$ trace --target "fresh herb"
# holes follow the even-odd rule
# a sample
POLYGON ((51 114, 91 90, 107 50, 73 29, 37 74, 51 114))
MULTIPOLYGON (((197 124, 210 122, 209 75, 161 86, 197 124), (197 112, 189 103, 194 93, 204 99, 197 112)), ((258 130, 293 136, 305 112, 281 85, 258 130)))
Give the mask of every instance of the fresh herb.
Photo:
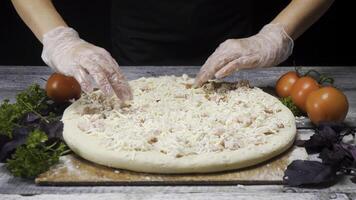
POLYGON ((16 121, 20 118, 22 114, 18 109, 17 105, 9 103, 9 100, 4 100, 2 104, 0 106, 0 135, 6 136, 10 138, 12 137, 12 131, 14 128, 16 124, 16 121))
POLYGON ((33 178, 42 173, 48 170, 54 164, 58 163, 60 156, 66 153, 68 153, 68 149, 65 144, 60 141, 52 141, 48 145, 48 139, 47 135, 43 132, 39 130, 33 130, 29 135, 27 139, 25 144, 17 148, 15 152, 7 162, 6 166, 9 171, 15 176, 25 178, 33 178))
POLYGON ((48 108, 48 104, 47 106, 46 101, 48 99, 46 95, 46 91, 43 89, 37 84, 33 84, 24 91, 18 94, 16 97, 17 104, 20 110, 24 113, 31 112, 36 111, 34 112, 39 112, 48 108))
POLYGON ((336 179, 336 176, 335 169, 330 166, 317 161, 301 160, 295 160, 288 166, 284 176, 284 181, 290 186, 312 185, 316 185, 327 184, 331 182, 336 179))
POLYGON ((47 98, 45 90, 41 88, 38 84, 34 84, 29 87, 24 91, 20 93, 16 96, 16 103, 11 104, 8 100, 4 100, 0 107, 0 135, 4 135, 10 138, 13 138, 12 132, 16 126, 20 126, 18 123, 19 121, 26 113, 31 112, 37 113, 42 111, 48 109, 49 106, 46 102, 47 98))
POLYGON ((22 122, 23 126, 14 128, 13 133, 14 137, 11 139, 5 137, 3 142, 0 147, 0 161, 6 161, 7 158, 10 158, 12 153, 14 153, 17 148, 26 143, 26 141, 30 133, 37 129, 43 131, 47 136, 49 140, 63 140, 62 134, 63 128, 63 123, 61 122, 59 116, 57 120, 53 120, 49 123, 44 122, 40 120, 37 116, 29 112, 24 118, 22 122))
POLYGON ((280 100, 282 103, 283 104, 290 109, 294 116, 302 116, 303 114, 303 113, 293 102, 291 97, 289 96, 290 97, 286 97, 280 98, 280 100))
POLYGON ((309 161, 295 160, 288 166, 285 172, 284 181, 291 186, 296 186, 315 185, 332 184, 336 182, 338 177, 342 175, 348 175, 352 177, 351 180, 356 184, 356 145, 345 142, 345 136, 355 136, 355 130, 348 127, 344 124, 338 123, 321 123, 316 129, 314 135, 309 140, 303 141, 297 141, 297 145, 304 147, 309 154, 319 153, 319 157, 322 161, 309 161))
POLYGON ((63 153, 66 146, 62 141, 62 136, 63 124, 60 120, 64 111, 71 103, 63 103, 59 104, 54 102, 47 97, 45 90, 35 83, 16 96, 16 102, 11 103, 7 99, 0 104, 0 162, 7 162, 8 169, 16 176, 28 178, 32 178, 38 174, 48 169, 50 166, 58 161, 58 157, 63 153))

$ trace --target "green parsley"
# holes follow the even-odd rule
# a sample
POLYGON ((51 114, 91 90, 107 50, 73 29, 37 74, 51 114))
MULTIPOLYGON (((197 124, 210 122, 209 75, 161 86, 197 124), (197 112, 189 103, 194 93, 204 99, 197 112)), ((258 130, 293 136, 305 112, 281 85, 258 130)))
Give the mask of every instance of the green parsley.
POLYGON ((37 113, 43 110, 49 108, 46 102, 48 99, 45 90, 41 88, 38 84, 33 84, 24 91, 19 93, 16 97, 16 103, 11 104, 7 99, 3 101, 0 106, 0 135, 4 135, 12 139, 12 132, 15 127, 19 126, 18 122, 26 113, 31 112, 37 113))
POLYGON ((10 100, 4 100, 2 104, 0 106, 0 135, 4 135, 10 138, 12 138, 12 131, 16 125, 17 120, 22 116, 22 114, 19 110, 16 104, 12 104, 8 101, 10 100))
POLYGON ((48 170, 54 164, 58 163, 60 156, 65 154, 69 151, 66 145, 60 141, 54 142, 47 146, 48 139, 47 135, 43 132, 39 130, 33 130, 29 135, 27 139, 25 144, 17 148, 15 152, 11 157, 11 159, 8 159, 6 165, 7 169, 15 176, 25 178, 34 178, 40 174, 48 170))
POLYGON ((303 112, 296 106, 292 100, 293 99, 289 96, 290 97, 286 97, 280 98, 280 100, 282 103, 283 104, 290 109, 294 116, 303 116, 303 112))

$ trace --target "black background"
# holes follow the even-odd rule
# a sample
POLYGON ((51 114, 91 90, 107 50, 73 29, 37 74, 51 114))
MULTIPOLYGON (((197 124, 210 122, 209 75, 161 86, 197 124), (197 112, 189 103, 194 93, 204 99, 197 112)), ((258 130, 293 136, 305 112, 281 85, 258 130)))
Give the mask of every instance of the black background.
MULTIPOLYGON (((354 57, 356 43, 355 16, 353 1, 340 0, 335 2, 329 11, 320 20, 295 42, 295 47, 293 55, 282 65, 297 65, 320 66, 334 65, 347 66, 356 65, 355 55, 354 57)), ((0 0, 0 65, 44 65, 40 57, 42 46, 17 15, 9 0, 0 0)), ((97 45, 105 48, 110 51, 110 0, 54 0, 56 7, 68 24, 79 32, 82 38, 97 45)), ((286 0, 274 0, 272 1, 256 1, 253 12, 254 18, 254 27, 256 32, 265 24, 267 23, 290 2, 286 0)))

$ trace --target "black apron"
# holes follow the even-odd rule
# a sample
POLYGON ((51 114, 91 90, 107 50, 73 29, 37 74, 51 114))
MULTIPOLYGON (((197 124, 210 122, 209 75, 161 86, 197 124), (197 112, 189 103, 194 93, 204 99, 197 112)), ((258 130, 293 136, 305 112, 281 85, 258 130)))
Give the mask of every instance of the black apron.
POLYGON ((113 55, 120 65, 202 65, 209 55, 216 49, 219 44, 227 39, 245 37, 251 35, 251 9, 252 5, 251 0, 147 0, 112 0, 111 28, 112 42, 112 51, 113 55))

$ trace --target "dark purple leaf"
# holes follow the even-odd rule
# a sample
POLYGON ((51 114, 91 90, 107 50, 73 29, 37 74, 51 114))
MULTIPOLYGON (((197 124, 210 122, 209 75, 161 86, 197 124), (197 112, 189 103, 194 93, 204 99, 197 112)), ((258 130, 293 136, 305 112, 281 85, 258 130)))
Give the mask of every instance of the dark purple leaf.
POLYGON ((341 145, 344 149, 345 150, 346 150, 353 159, 355 162, 356 160, 356 146, 354 145, 342 143, 341 145))
POLYGON ((1 148, 2 147, 4 143, 6 143, 12 139, 7 136, 3 134, 0 134, 0 150, 1 148))
POLYGON ((337 142, 338 140, 338 135, 333 129, 325 127, 323 130, 323 131, 316 132, 315 134, 310 137, 310 139, 305 142, 304 145, 305 148, 309 154, 318 153, 324 148, 329 148, 333 145, 332 144, 337 142))
POLYGON ((355 130, 349 127, 344 123, 332 122, 323 122, 325 123, 320 123, 316 129, 316 132, 319 133, 324 133, 330 131, 330 129, 335 132, 338 138, 338 141, 340 141, 342 140, 344 136, 349 135, 353 135, 354 137, 355 131, 355 130))
POLYGON ((20 138, 22 139, 13 140, 5 144, 0 151, 0 162, 4 162, 7 158, 9 158, 11 154, 15 151, 15 149, 26 142, 26 138, 20 138))
POLYGON ((4 135, 1 135, 0 133, 0 152, 1 150, 5 144, 11 140, 10 138, 4 135))
POLYGON ((13 132, 13 140, 19 139, 25 137, 27 137, 32 130, 28 128, 24 127, 18 127, 14 129, 13 132))
POLYGON ((40 125, 40 129, 44 131, 47 135, 49 139, 53 138, 57 138, 62 140, 63 138, 63 124, 60 120, 56 120, 49 123, 43 122, 40 125))
POLYGON ((354 131, 347 127, 345 124, 341 123, 333 123, 327 122, 329 123, 321 123, 317 128, 316 127, 315 134, 311 136, 311 138, 303 143, 299 141, 299 146, 304 146, 309 154, 317 153, 321 152, 323 148, 332 148, 333 143, 338 143, 342 141, 342 138, 346 135, 353 134, 354 131))
POLYGON ((316 161, 311 161, 295 160, 288 166, 286 170, 283 178, 285 183, 288 185, 293 186, 302 186, 309 185, 324 184, 333 182, 336 178, 336 170, 332 167, 316 161))
POLYGON ((353 176, 350 180, 354 183, 356 184, 356 176, 353 176))
POLYGON ((351 135, 355 137, 355 131, 342 123, 321 123, 315 130, 315 134, 308 140, 305 141, 301 140, 295 142, 296 146, 304 146, 309 154, 314 153, 320 153, 318 158, 321 158, 322 162, 314 161, 307 161, 297 160, 292 162, 285 171, 284 181, 289 185, 294 186, 317 185, 329 183, 335 183, 337 176, 342 175, 351 175, 353 176, 351 180, 356 184, 356 146, 351 144, 347 144, 343 142, 343 138, 347 135, 351 135))
POLYGON ((342 145, 338 144, 334 144, 332 148, 333 149, 330 149, 324 148, 321 152, 319 156, 321 159, 323 163, 328 165, 333 166, 338 169, 340 169, 343 167, 350 167, 348 166, 352 165, 353 159, 350 155, 348 151, 343 148, 342 145))
POLYGON ((25 143, 27 137, 31 131, 28 128, 22 127, 18 128, 15 128, 13 132, 13 137, 11 140, 4 144, 0 150, 0 162, 4 162, 7 158, 9 158, 12 153, 14 152, 17 147, 25 143))
POLYGON ((26 125, 26 124, 30 124, 38 122, 40 119, 41 118, 37 115, 31 112, 26 114, 25 115, 23 119, 22 119, 20 123, 26 125))
POLYGON ((296 140, 295 143, 296 146, 303 147, 305 146, 305 142, 308 140, 296 140))
POLYGON ((322 131, 325 129, 329 129, 329 128, 333 129, 336 133, 339 133, 348 128, 348 127, 345 123, 333 122, 322 122, 318 124, 317 130, 324 132, 322 131))

